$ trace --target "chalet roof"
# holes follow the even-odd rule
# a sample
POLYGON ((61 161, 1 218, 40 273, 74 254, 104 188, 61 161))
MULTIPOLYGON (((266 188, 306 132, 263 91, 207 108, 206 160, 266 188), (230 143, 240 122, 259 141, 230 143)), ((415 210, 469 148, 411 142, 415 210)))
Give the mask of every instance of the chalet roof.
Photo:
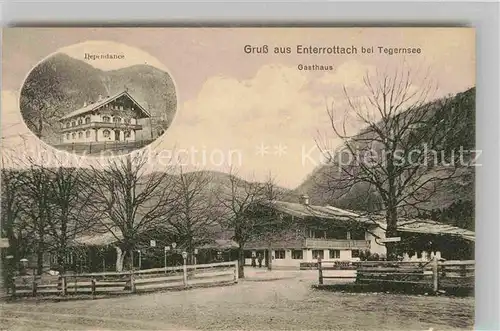
MULTIPOLYGON (((345 210, 331 206, 306 205, 302 203, 295 203, 279 201, 271 201, 268 205, 276 210, 299 218, 312 217, 320 218, 330 220, 360 222, 366 224, 377 224, 385 230, 386 224, 382 217, 378 215, 363 216, 353 211, 345 210)), ((419 219, 401 218, 398 225, 398 231, 412 233, 441 234, 455 236, 471 241, 475 241, 475 232, 446 224, 426 219, 419 219)))
POLYGON ((398 231, 405 232, 417 233, 440 234, 445 234, 458 236, 470 241, 475 241, 475 232, 457 227, 442 223, 430 220, 419 219, 417 220, 405 220, 400 222, 402 223, 398 225, 398 231))
POLYGON ((72 244, 76 246, 82 245, 80 246, 103 246, 110 245, 118 241, 115 236, 119 237, 121 239, 123 238, 120 231, 114 231, 115 235, 113 233, 109 232, 95 234, 85 235, 75 238, 72 244))
POLYGON ((235 241, 226 239, 217 239, 212 243, 206 244, 201 246, 200 249, 224 249, 237 248, 239 247, 237 243, 235 241))
POLYGON ((370 220, 355 213, 330 206, 308 205, 301 203, 295 203, 280 201, 270 201, 267 205, 278 211, 300 218, 311 217, 344 221, 354 221, 368 223, 370 220))
POLYGON ((126 96, 137 106, 139 110, 143 113, 144 117, 151 117, 150 113, 146 110, 126 91, 123 91, 118 93, 111 96, 106 97, 101 100, 83 107, 79 109, 73 111, 61 117, 59 121, 63 120, 91 112, 98 108, 115 100, 122 96, 126 96))

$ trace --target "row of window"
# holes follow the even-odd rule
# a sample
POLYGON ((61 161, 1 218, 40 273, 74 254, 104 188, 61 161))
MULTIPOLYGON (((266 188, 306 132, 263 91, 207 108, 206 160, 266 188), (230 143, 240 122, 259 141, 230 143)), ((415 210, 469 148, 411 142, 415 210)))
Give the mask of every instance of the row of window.
MULTIPOLYGON (((74 139, 78 138, 79 139, 83 138, 83 132, 78 132, 78 134, 74 132, 70 135, 69 133, 66 134, 66 138, 67 140, 74 139)), ((110 137, 111 131, 109 130, 103 130, 103 137, 107 138, 110 137)), ((127 138, 128 138, 131 136, 131 132, 129 131, 125 131, 124 133, 124 137, 127 138)), ((91 132, 92 131, 88 130, 86 131, 85 132, 85 137, 88 138, 91 136, 91 132)))
POLYGON ((124 110, 124 106, 123 105, 117 106, 119 105, 107 104, 103 106, 105 107, 103 108, 108 108, 118 110, 124 110))
MULTIPOLYGON (((92 121, 90 117, 86 117, 84 121, 81 117, 77 121, 73 121, 70 123, 66 123, 66 128, 78 126, 76 125, 83 125, 83 123, 88 124, 92 121)), ((114 124, 115 123, 121 123, 123 118, 116 116, 112 118, 114 124)), ((111 122, 111 117, 109 116, 103 116, 102 118, 102 122, 106 122, 107 123, 111 122)), ((123 119, 124 123, 129 124, 131 123, 131 119, 129 118, 125 118, 123 119)))
MULTIPOLYGON (((332 249, 330 250, 329 251, 329 258, 332 259, 339 259, 340 257, 340 250, 332 249)), ((319 258, 324 259, 324 250, 312 250, 312 255, 314 259, 318 259, 319 258)), ((292 250, 292 259, 303 259, 303 250, 292 250)), ((276 260, 277 259, 285 259, 285 250, 276 250, 274 254, 276 260)), ((359 251, 357 250, 352 250, 352 257, 359 257, 359 251)))

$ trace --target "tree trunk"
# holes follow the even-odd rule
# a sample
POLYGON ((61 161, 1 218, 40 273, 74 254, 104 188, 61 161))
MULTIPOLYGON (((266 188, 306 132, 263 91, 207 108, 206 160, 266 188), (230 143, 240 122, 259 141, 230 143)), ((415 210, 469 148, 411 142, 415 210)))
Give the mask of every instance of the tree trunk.
MULTIPOLYGON (((395 207, 391 207, 386 212, 386 219, 387 225, 386 234, 386 238, 396 237, 398 235, 397 226, 397 212, 395 207)), ((387 256, 387 260, 397 260, 398 251, 397 250, 398 242, 388 242, 386 244, 387 256)))
POLYGON ((244 249, 243 245, 240 244, 238 250, 238 277, 240 278, 244 278, 244 272, 245 258, 244 249))
POLYGON ((43 119, 42 114, 39 114, 38 122, 38 126, 36 134, 36 135, 40 140, 42 137, 43 123, 43 119))
POLYGON ((61 249, 58 249, 57 254, 57 260, 58 270, 61 274, 65 272, 66 268, 65 257, 65 251, 61 249))
POLYGON ((122 251, 120 247, 116 246, 115 247, 117 253, 116 264, 116 271, 118 272, 122 272, 123 270, 124 259, 125 255, 122 251))
POLYGON ((38 241, 37 258, 37 269, 36 271, 37 275, 42 275, 43 271, 43 266, 44 244, 42 239, 38 241))
POLYGON ((134 253, 133 249, 128 249, 128 255, 127 253, 125 259, 128 271, 129 270, 133 270, 134 266, 134 253))
POLYGON ((270 245, 269 245, 267 257, 267 268, 268 270, 272 270, 272 249, 270 245))

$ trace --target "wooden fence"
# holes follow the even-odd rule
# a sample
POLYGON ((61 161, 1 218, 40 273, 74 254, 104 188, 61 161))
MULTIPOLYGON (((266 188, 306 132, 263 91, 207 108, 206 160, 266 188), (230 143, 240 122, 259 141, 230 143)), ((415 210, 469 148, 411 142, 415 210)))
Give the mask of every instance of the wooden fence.
POLYGON ((162 290, 167 289, 180 289, 199 286, 232 284, 238 282, 238 261, 208 264, 190 265, 121 272, 109 272, 53 276, 19 277, 15 278, 9 292, 12 297, 51 295, 63 296, 76 295, 106 295, 136 293, 162 290))
POLYGON ((319 285, 324 285, 326 279, 348 279, 357 284, 364 284, 379 285, 382 287, 388 287, 385 285, 417 286, 437 292, 443 289, 455 288, 468 289, 473 289, 474 285, 474 281, 475 261, 441 261, 434 259, 430 261, 366 261, 360 262, 338 261, 318 261, 319 285))
POLYGON ((153 139, 149 139, 147 140, 141 140, 129 142, 120 141, 100 142, 94 142, 76 143, 53 145, 58 149, 70 152, 77 154, 82 154, 87 155, 96 154, 104 152, 108 152, 125 153, 141 148, 149 144, 155 140, 153 139))

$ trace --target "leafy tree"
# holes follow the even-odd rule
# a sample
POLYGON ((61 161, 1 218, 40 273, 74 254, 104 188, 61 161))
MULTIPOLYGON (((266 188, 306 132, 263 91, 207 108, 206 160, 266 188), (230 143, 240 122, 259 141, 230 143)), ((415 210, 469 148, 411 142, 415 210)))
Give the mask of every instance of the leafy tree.
POLYGON ((65 83, 58 74, 56 64, 48 62, 42 63, 33 69, 23 85, 20 95, 20 107, 22 115, 29 129, 39 138, 45 138, 46 135, 54 130, 53 126, 56 120, 59 119, 70 105, 64 92, 61 86, 65 83))

